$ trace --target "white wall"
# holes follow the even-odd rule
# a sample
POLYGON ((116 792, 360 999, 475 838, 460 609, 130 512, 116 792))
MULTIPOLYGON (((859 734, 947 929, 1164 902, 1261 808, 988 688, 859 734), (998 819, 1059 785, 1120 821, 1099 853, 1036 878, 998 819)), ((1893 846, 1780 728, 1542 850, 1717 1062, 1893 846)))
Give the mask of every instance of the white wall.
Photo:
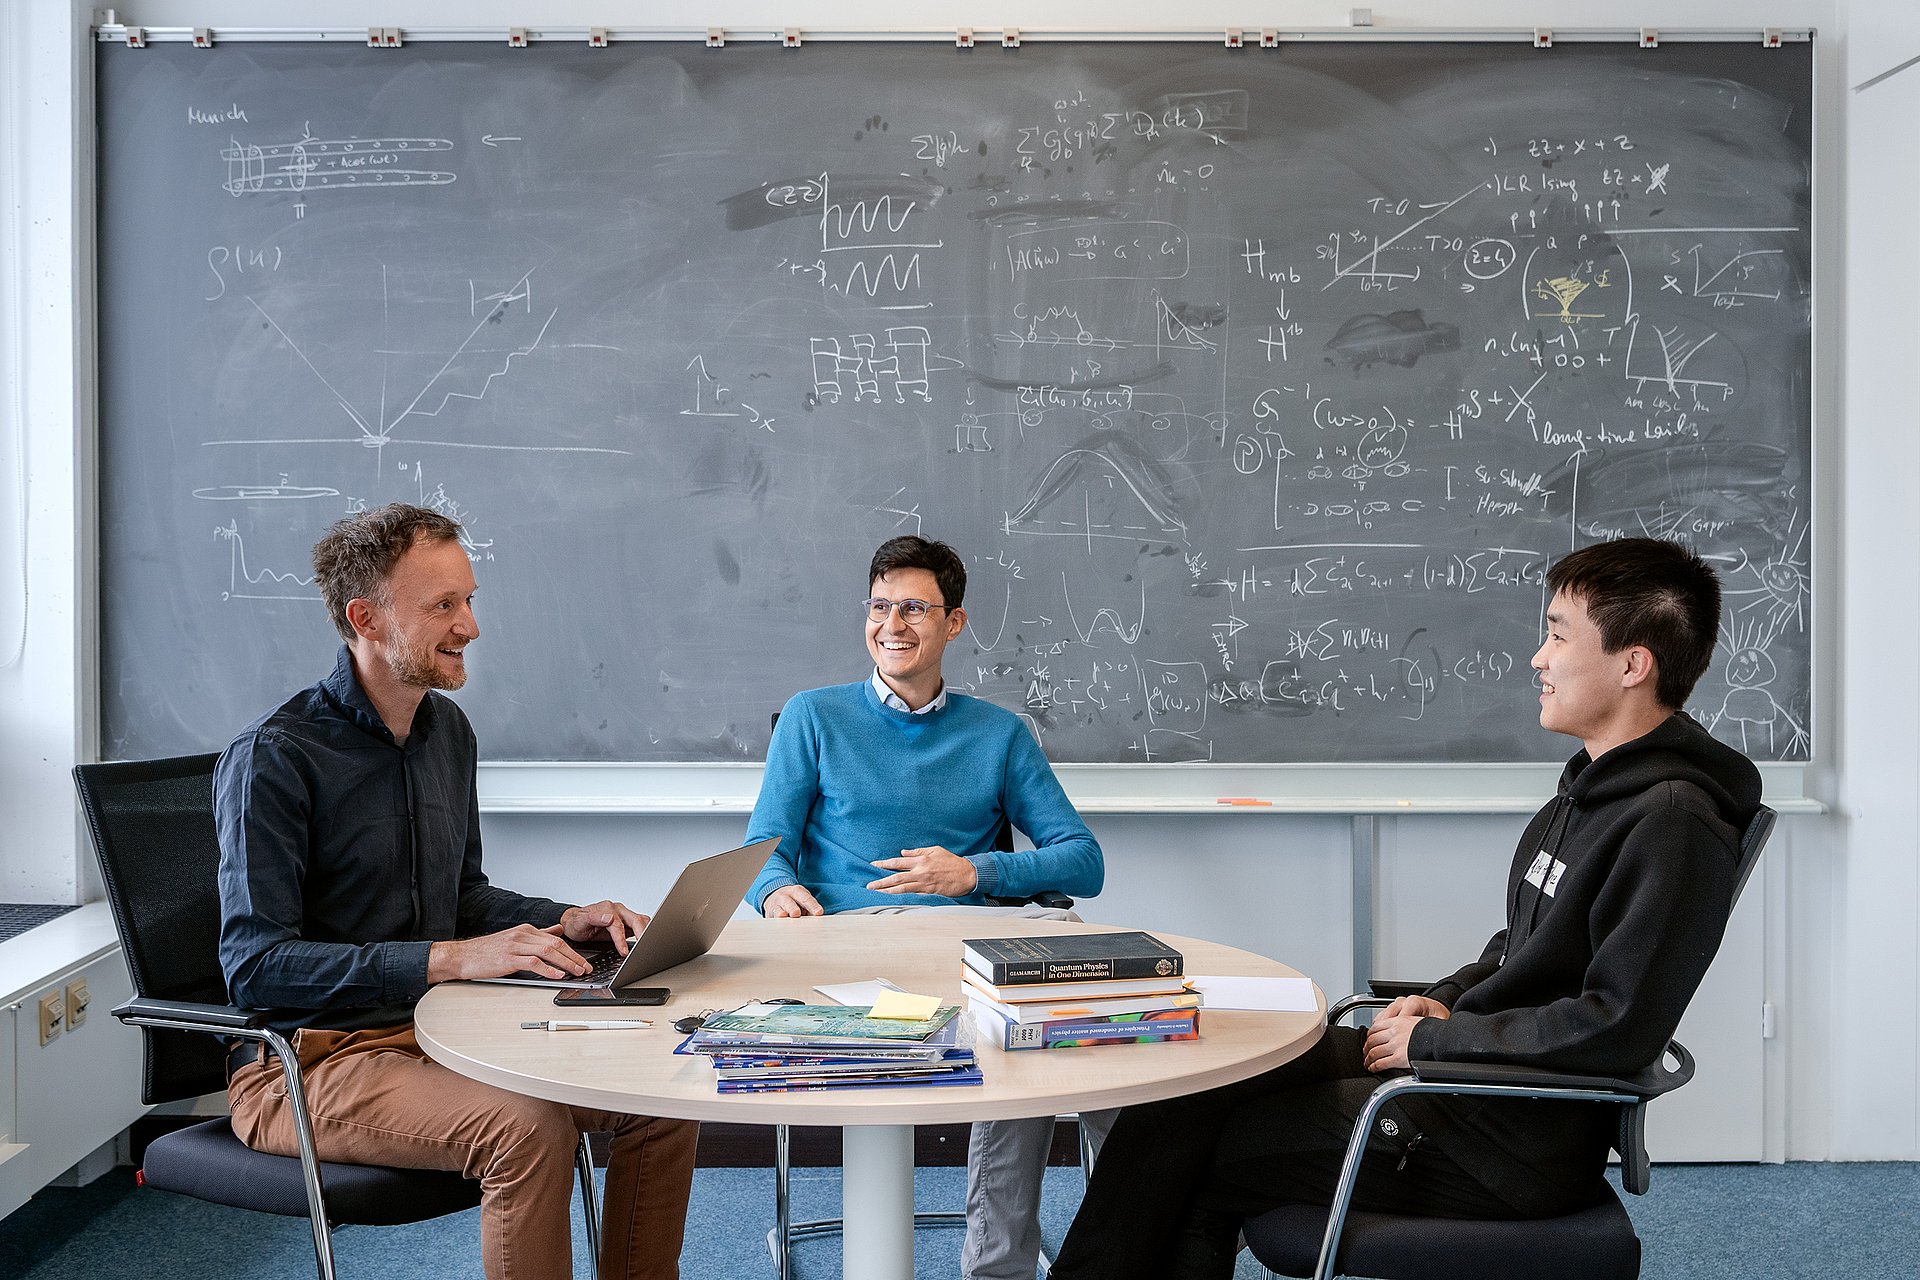
MULTIPOLYGON (((1863 1158, 1913 1158, 1920 1145, 1920 1019, 1890 1012, 1886 996, 1900 999, 1920 986, 1920 945, 1915 944, 1920 898, 1915 832, 1920 820, 1920 759, 1914 747, 1920 708, 1912 639, 1920 622, 1914 551, 1920 543, 1920 440, 1915 431, 1914 323, 1899 301, 1920 291, 1920 261, 1912 251, 1920 214, 1920 176, 1913 124, 1920 111, 1920 65, 1869 89, 1848 93, 1846 143, 1840 162, 1847 200, 1843 218, 1830 223, 1845 244, 1843 404, 1840 487, 1849 538, 1843 583, 1840 701, 1847 709, 1837 760, 1840 805, 1835 846, 1830 1102, 1834 1151, 1863 1158)), ((1920 7, 1891 2, 1852 5, 1846 44, 1846 84, 1853 87, 1920 52, 1920 7)))
MULTIPOLYGON (((91 738, 80 726, 90 718, 80 599, 90 577, 79 497, 91 457, 90 320, 74 299, 84 288, 76 262, 79 244, 90 235, 90 182, 72 160, 90 111, 75 87, 89 61, 81 23, 67 4, 33 3, 0 7, 0 62, 7 84, 0 205, 0 343, 8 353, 0 363, 10 379, 0 402, 0 428, 12 445, 0 455, 24 456, 28 469, 27 642, 21 660, 0 671, 0 810, 7 817, 0 835, 0 901, 78 901, 85 887, 76 853, 78 828, 67 773, 91 738)), ((0 616, 17 628, 18 597, 0 607, 0 616)), ((0 634, 0 660, 11 654, 18 633, 0 634)), ((18 592, 18 568, 9 564, 0 576, 18 592)), ((0 482, 12 490, 17 477, 8 474, 0 482)))
MULTIPOLYGON (((1920 885, 1915 879, 1920 777, 1920 663, 1914 662, 1914 558, 1919 545, 1911 301, 1920 291, 1914 243, 1920 151, 1909 126, 1920 112, 1920 67, 1857 95, 1848 88, 1920 51, 1920 12, 1905 0, 1673 0, 1624 6, 1593 0, 1477 0, 1473 3, 1374 5, 1376 25, 1743 27, 1770 24, 1819 27, 1816 396, 1816 652, 1822 678, 1813 787, 1837 812, 1785 821, 1757 885, 1753 987, 1777 1008, 1779 1035, 1764 1048, 1767 1155, 1800 1158, 1920 1158, 1920 1041, 1905 1003, 1920 981, 1920 885)), ((23 184, 4 201, 24 200, 25 255, 0 235, 0 317, 28 316, 26 331, 7 336, 0 371, 25 370, 35 559, 27 662, 0 672, 0 812, 0 897, 69 901, 87 892, 64 769, 90 749, 92 659, 82 600, 90 600, 90 503, 89 313, 74 244, 89 234, 88 174, 69 160, 88 123, 85 39, 68 0, 17 0, 0 8, 6 145, 24 147, 23 184)), ((1113 887, 1089 908, 1101 918, 1215 937, 1289 958, 1335 990, 1349 985, 1345 822, 1336 818, 1101 818, 1113 887)), ((275 25, 560 26, 890 29, 903 20, 898 6, 870 0, 744 0, 704 5, 685 0, 288 0, 270 10, 275 25)), ((1516 822, 1461 818, 1390 822, 1382 838, 1379 970, 1428 970, 1473 950, 1492 926, 1485 885, 1497 882, 1516 822)), ((618 890, 645 901, 686 856, 730 845, 743 824, 726 819, 500 816, 486 820, 490 869, 500 882, 566 896, 618 890)), ((1165 28, 1173 15, 1146 0, 918 5, 910 14, 916 26, 1165 28)), ((1183 27, 1340 26, 1348 3, 1238 5, 1201 0, 1177 11, 1183 27)), ((119 6, 120 20, 150 27, 257 25, 265 20, 254 0, 139 0, 119 6)), ((0 401, 0 429, 17 431, 12 398, 0 401)))

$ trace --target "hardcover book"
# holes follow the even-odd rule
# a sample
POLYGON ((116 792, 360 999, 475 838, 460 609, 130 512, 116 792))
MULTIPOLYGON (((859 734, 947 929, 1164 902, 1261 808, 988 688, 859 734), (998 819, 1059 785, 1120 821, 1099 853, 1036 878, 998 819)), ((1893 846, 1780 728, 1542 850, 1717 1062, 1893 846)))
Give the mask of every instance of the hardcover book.
POLYGON ((974 969, 962 966, 963 985, 979 990, 998 1002, 1006 1004, 1113 998, 1142 998, 1159 995, 1179 994, 1188 990, 1186 979, 1182 976, 1065 982, 994 984, 974 969))
POLYGON ((963 992, 972 1003, 986 1006, 1007 1021, 1019 1023, 1037 1023, 1084 1018, 1110 1018, 1121 1015, 1196 1009, 1202 1005, 1202 997, 1198 991, 1165 992, 1129 997, 1113 997, 1048 1000, 1014 1003, 994 999, 986 990, 971 981, 963 982, 963 992))
POLYGON ((1138 931, 976 939, 963 940, 965 964, 995 986, 1027 983, 1173 977, 1183 973, 1183 955, 1148 933, 1138 931))
POLYGON ((999 1016, 990 1006, 976 1001, 969 1006, 982 1038, 998 1045, 1004 1050, 1051 1049, 1126 1043, 1152 1043, 1198 1039, 1199 1009, 1182 1009, 1152 1013, 1119 1015, 1109 1018, 1076 1018, 1040 1023, 1013 1023, 999 1016))

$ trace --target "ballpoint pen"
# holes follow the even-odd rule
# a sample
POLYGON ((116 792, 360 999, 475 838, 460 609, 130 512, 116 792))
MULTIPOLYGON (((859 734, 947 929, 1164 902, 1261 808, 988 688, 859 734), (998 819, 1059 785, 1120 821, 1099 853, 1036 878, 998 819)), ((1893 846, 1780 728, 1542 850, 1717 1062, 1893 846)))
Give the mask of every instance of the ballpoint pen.
POLYGON ((635 1019, 613 1020, 554 1020, 524 1021, 519 1025, 523 1029, 543 1029, 549 1031, 594 1030, 607 1030, 637 1028, 648 1028, 653 1025, 651 1021, 635 1019))

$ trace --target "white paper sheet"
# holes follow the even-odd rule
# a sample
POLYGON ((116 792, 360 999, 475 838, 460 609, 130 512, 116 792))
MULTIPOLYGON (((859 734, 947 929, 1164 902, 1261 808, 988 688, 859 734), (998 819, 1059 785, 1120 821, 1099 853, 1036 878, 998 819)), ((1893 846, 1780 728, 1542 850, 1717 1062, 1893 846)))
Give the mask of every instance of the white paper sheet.
POLYGON ((845 1005, 872 1006, 882 990, 902 991, 897 985, 883 978, 863 982, 828 985, 816 985, 813 989, 833 1002, 845 1005))
POLYGON ((1190 986, 1202 993, 1204 1010, 1233 1009, 1296 1012, 1315 1012, 1318 1008, 1311 979, 1236 976, 1190 975, 1186 978, 1190 986))

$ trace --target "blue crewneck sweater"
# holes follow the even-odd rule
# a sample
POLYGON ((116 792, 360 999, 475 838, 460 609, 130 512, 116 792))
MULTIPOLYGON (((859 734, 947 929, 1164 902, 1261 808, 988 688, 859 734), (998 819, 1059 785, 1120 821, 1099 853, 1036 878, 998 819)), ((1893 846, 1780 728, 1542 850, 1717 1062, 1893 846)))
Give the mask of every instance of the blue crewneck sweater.
POLYGON ((828 913, 869 906, 984 904, 988 896, 1019 897, 1050 888, 1078 898, 1096 895, 1104 881, 1101 849, 1071 805, 1031 733, 1017 716, 976 698, 951 693, 944 709, 915 716, 882 705, 869 681, 802 692, 787 703, 774 730, 762 787, 746 834, 749 842, 780 835, 782 843, 746 896, 756 910, 771 891, 790 884, 805 885, 828 913), (906 849, 939 845, 973 861, 980 876, 975 892, 963 898, 877 892, 864 886, 891 873, 872 864, 906 849), (991 849, 1004 815, 1035 844, 1033 850, 1008 852, 991 849))

